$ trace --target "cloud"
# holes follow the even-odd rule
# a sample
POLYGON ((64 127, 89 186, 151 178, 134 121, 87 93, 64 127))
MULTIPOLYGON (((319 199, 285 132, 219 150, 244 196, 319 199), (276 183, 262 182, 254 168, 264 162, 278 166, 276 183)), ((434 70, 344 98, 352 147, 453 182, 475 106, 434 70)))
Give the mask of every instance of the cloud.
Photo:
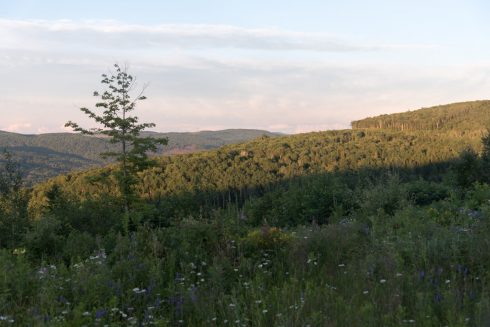
MULTIPOLYGON (((399 65, 338 64, 318 61, 314 62, 255 60, 196 58, 187 60, 193 65, 186 64, 187 59, 181 57, 182 63, 173 65, 137 64, 130 70, 143 82, 149 81, 150 85, 146 92, 148 99, 140 104, 137 110, 142 122, 156 122, 158 131, 194 131, 206 129, 245 128, 258 128, 289 133, 348 128, 350 121, 382 113, 388 113, 452 102, 485 98, 490 85, 490 66, 483 65, 467 66, 426 67, 399 65)), ((36 132, 40 126, 50 131, 62 131, 61 126, 68 120, 78 121, 82 126, 91 127, 92 123, 78 109, 83 106, 92 107, 95 102, 91 92, 100 87, 99 78, 101 72, 97 69, 89 69, 84 65, 66 65, 54 64, 23 67, 4 71, 5 77, 0 83, 0 88, 8 91, 6 96, 0 98, 0 109, 4 126, 23 132, 36 132), (33 122, 31 127, 24 125, 21 130, 17 122, 33 122)))
POLYGON ((60 20, 55 21, 39 20, 20 20, 0 19, 0 47, 14 49, 53 49, 53 46, 70 47, 95 47, 99 49, 124 49, 159 48, 206 49, 229 48, 255 50, 286 51, 298 50, 322 52, 347 52, 370 51, 385 49, 417 47, 424 47, 424 45, 386 45, 366 44, 344 40, 327 34, 295 32, 271 28, 248 28, 226 25, 146 25, 126 24, 114 21, 82 21, 60 20))
POLYGON ((26 130, 30 130, 32 126, 32 124, 30 123, 13 123, 15 124, 11 124, 1 129, 10 132, 22 132, 26 130))
MULTIPOLYGON (((205 129, 238 128, 259 128, 290 133, 349 127, 350 121, 374 115, 457 101, 484 98, 490 86, 490 69, 488 65, 423 65, 405 57, 399 57, 393 49, 405 49, 403 45, 372 45, 346 41, 324 34, 302 33, 270 29, 250 29, 233 26, 199 25, 133 25, 114 22, 38 21, 0 20, 0 69, 2 73, 0 88, 5 93, 0 98, 1 129, 25 132, 48 131, 63 131, 63 124, 70 119, 88 127, 91 122, 77 109, 83 106, 91 107, 95 100, 91 95, 94 90, 100 89, 99 78, 114 61, 129 61, 131 73, 136 75, 139 81, 151 83, 145 94, 149 97, 138 108, 138 115, 142 121, 156 122, 158 131, 193 131, 205 129), (380 49, 389 51, 378 56, 380 49)), ((442 54, 436 52, 434 58, 442 54)))

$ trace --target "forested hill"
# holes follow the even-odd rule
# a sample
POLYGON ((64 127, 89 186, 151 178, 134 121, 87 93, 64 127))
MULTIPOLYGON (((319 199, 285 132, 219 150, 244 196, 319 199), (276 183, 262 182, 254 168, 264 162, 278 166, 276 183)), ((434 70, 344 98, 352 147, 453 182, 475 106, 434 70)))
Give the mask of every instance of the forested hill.
POLYGON ((463 102, 427 108, 401 113, 377 116, 351 122, 352 128, 357 129, 365 128, 374 129, 388 129, 406 131, 434 131, 449 132, 452 134, 471 133, 478 136, 490 126, 490 101, 485 100, 481 101, 463 102))
MULTIPOLYGON (((160 203, 172 202, 171 206, 177 205, 185 212, 201 205, 225 205, 229 202, 242 201, 274 184, 286 182, 300 176, 337 172, 355 171, 364 168, 370 169, 403 168, 411 169, 419 167, 427 175, 437 172, 438 164, 453 160, 468 146, 476 148, 480 145, 480 139, 465 137, 447 137, 442 133, 366 130, 342 130, 301 134, 271 138, 263 137, 247 143, 228 145, 216 150, 171 156, 160 157, 157 166, 141 173, 141 181, 136 190, 143 198, 160 203), (188 201, 174 203, 174 196, 186 196, 188 201)), ((100 169, 62 175, 35 186, 31 202, 31 209, 41 208, 46 205, 46 196, 55 184, 64 193, 76 198, 85 198, 105 194, 117 195, 114 180, 108 180, 104 183, 94 183, 87 177, 108 175, 112 166, 100 169)))
MULTIPOLYGON (((465 148, 471 147, 479 151, 481 146, 480 140, 485 126, 484 121, 489 117, 490 101, 479 101, 437 107, 400 114, 383 116, 353 123, 354 129, 301 134, 271 138, 263 137, 244 143, 225 146, 217 150, 172 156, 160 157, 158 166, 142 173, 138 192, 147 199, 158 199, 173 194, 219 194, 228 193, 229 198, 246 196, 247 190, 252 190, 300 176, 336 171, 349 171, 367 168, 400 167, 404 168, 423 167, 431 169, 439 163, 450 161, 458 157, 465 148), (380 120, 384 129, 378 129, 380 120)), ((81 172, 58 177, 36 188, 34 202, 43 203, 44 194, 54 183, 74 196, 91 196, 99 192, 112 193, 114 189, 109 182, 105 187, 87 182, 85 177, 111 169, 104 168, 101 170, 81 172)))
MULTIPOLYGON (((75 170, 84 169, 108 163, 100 158, 100 153, 114 150, 114 145, 110 144, 106 139, 70 133, 55 133, 35 135, 26 135, 0 131, 0 150, 5 148, 14 154, 16 160, 20 162, 26 174, 27 183, 34 183, 75 170)), ((279 135, 268 131, 248 129, 230 129, 218 131, 206 131, 187 133, 161 133, 149 132, 148 134, 157 137, 169 137, 169 145, 160 148, 158 154, 165 154, 186 153, 217 148, 227 144, 243 142, 265 135, 274 136, 279 135)))

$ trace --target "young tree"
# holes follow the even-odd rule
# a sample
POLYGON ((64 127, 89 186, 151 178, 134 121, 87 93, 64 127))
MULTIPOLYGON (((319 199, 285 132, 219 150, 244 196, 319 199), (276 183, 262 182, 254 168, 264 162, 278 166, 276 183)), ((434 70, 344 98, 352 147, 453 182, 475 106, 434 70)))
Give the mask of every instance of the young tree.
POLYGON ((153 163, 148 157, 148 152, 156 152, 158 144, 165 145, 169 141, 165 138, 142 137, 140 133, 144 130, 155 126, 155 123, 139 123, 138 117, 129 115, 135 109, 138 102, 147 99, 143 94, 145 87, 139 92, 134 95, 136 84, 136 79, 127 72, 127 67, 123 67, 115 63, 114 70, 102 75, 101 83, 106 87, 102 93, 94 91, 94 96, 100 99, 96 104, 94 112, 86 107, 79 109, 101 126, 89 129, 81 128, 77 123, 70 121, 65 124, 66 127, 72 127, 74 131, 89 135, 104 135, 109 137, 111 143, 120 145, 120 151, 102 153, 102 157, 114 157, 120 165, 120 169, 116 175, 119 189, 124 201, 125 211, 127 215, 134 195, 134 186, 137 180, 137 172, 146 168, 153 163), (95 111, 102 111, 100 114, 95 111))

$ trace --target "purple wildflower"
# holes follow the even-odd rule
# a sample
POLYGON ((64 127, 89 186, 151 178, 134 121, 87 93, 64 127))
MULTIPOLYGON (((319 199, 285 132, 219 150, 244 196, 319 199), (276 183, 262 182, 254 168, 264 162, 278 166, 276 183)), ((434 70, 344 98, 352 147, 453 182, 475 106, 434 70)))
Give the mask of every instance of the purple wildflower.
POLYGON ((97 310, 95 315, 96 317, 96 319, 100 319, 106 315, 107 311, 104 309, 99 309, 101 310, 97 310))

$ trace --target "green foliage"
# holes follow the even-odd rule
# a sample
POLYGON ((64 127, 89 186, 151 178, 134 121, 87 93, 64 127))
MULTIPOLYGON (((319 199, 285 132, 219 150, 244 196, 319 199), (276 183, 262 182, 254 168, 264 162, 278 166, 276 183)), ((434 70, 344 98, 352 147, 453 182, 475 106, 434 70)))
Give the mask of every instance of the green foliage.
POLYGON ((154 127, 155 123, 139 123, 138 117, 129 115, 135 109, 138 102, 146 99, 142 92, 133 97, 130 93, 136 86, 136 81, 133 76, 127 73, 127 68, 114 64, 115 71, 108 74, 103 74, 101 83, 106 85, 106 89, 101 93, 95 91, 93 95, 100 98, 95 107, 102 110, 101 114, 86 108, 79 109, 102 127, 87 130, 72 121, 66 122, 65 127, 72 127, 74 131, 87 135, 98 135, 107 136, 112 144, 120 145, 120 149, 116 152, 105 152, 100 155, 104 157, 113 157, 120 165, 120 170, 115 172, 118 190, 124 199, 125 212, 129 212, 129 207, 134 201, 135 197, 134 186, 137 182, 137 172, 149 167, 153 163, 148 157, 147 152, 157 152, 157 146, 167 144, 168 140, 164 138, 142 137, 141 132, 148 128, 154 127))
POLYGON ((466 189, 476 182, 490 183, 490 130, 487 130, 487 132, 481 139, 482 148, 483 148, 482 152, 479 156, 473 149, 467 149, 461 153, 457 161, 454 166, 454 170, 456 175, 458 185, 466 189))
MULTIPOLYGON (((385 132, 374 130, 366 130, 364 137, 358 138, 355 131, 339 131, 323 132, 256 140, 245 144, 225 146, 221 150, 158 158, 156 166, 139 173, 139 182, 136 186, 136 192, 146 199, 160 203, 166 207, 179 207, 176 202, 181 196, 189 205, 182 205, 183 208, 195 207, 198 211, 203 207, 225 207, 231 203, 242 203, 251 197, 264 194, 269 188, 306 175, 365 170, 378 170, 390 167, 397 169, 417 169, 420 174, 437 177, 461 151, 474 141, 467 139, 455 139, 429 133, 415 133, 385 132), (195 200, 189 202, 189 196, 195 200)), ((104 187, 88 182, 86 177, 110 172, 112 168, 107 168, 62 176, 35 187, 30 207, 37 208, 44 202, 46 190, 55 182, 67 193, 80 199, 107 192, 117 196, 117 185, 114 180, 104 187)), ((326 219, 324 215, 315 219, 326 219)))
POLYGON ((261 251, 284 249, 292 241, 292 237, 287 233, 276 227, 263 226, 262 228, 250 231, 247 235, 243 240, 245 246, 251 248, 248 250, 254 252, 261 251))
POLYGON ((478 154, 472 149, 465 149, 461 154, 458 160, 454 166, 454 170, 456 174, 457 184, 465 188, 470 186, 481 178, 481 163, 479 160, 478 154))
POLYGON ((448 198, 450 195, 450 189, 448 186, 441 183, 429 182, 422 179, 418 180, 410 183, 408 183, 406 191, 407 191, 409 200, 413 201, 414 204, 419 205, 428 205, 434 202, 448 198))
POLYGON ((490 101, 486 100, 484 101, 477 101, 456 103, 400 113, 367 118, 362 120, 352 122, 351 124, 354 129, 366 128, 373 129, 380 129, 408 131, 443 131, 455 136, 461 136, 470 134, 479 138, 482 132, 486 131, 490 123, 490 101))
MULTIPOLYGON (((99 154, 105 152, 115 152, 119 148, 114 144, 110 143, 107 138, 70 133, 54 133, 35 135, 25 135, 0 131, 0 148, 6 148, 17 157, 25 174, 25 182, 29 185, 44 181, 55 176, 110 163, 112 158, 101 158, 99 154)), ((259 137, 264 134, 271 136, 271 137, 279 135, 261 130, 236 129, 217 131, 207 131, 187 133, 171 133, 141 132, 143 136, 168 139, 168 145, 164 147, 159 146, 156 153, 160 155, 168 155, 193 152, 218 148, 224 145, 248 141, 259 137)))
MULTIPOLYGON (((396 326, 415 321, 425 325, 483 325, 490 293, 487 287, 490 249, 487 236, 490 229, 490 213, 488 185, 475 186, 458 199, 449 195, 452 186, 419 178, 405 179, 393 173, 370 175, 358 174, 292 182, 272 192, 281 196, 279 204, 298 201, 299 188, 304 194, 301 199, 315 198, 328 200, 334 193, 342 202, 343 212, 323 225, 287 218, 287 213, 268 211, 270 219, 282 224, 276 214, 290 222, 287 229, 269 226, 258 229, 232 207, 225 209, 214 208, 209 220, 198 217, 177 217, 164 227, 155 226, 145 219, 128 234, 117 233, 119 227, 96 230, 68 217, 99 217, 98 206, 111 201, 106 198, 79 203, 55 187, 50 191, 43 217, 33 222, 32 229, 26 236, 26 252, 0 252, 0 264, 8 270, 7 278, 0 278, 1 315, 21 325, 51 324, 68 325, 114 324, 203 325, 239 323, 254 326, 287 325, 396 326)), ((259 197, 247 201, 245 215, 263 199, 259 197)), ((302 211, 308 212, 316 201, 310 201, 302 211)), ((149 208, 141 208, 144 216, 148 215, 149 208)), ((100 210, 109 214, 110 206, 100 210)), ((124 212, 113 213, 122 219, 124 212)))
POLYGON ((33 259, 38 259, 50 257, 60 258, 64 243, 64 235, 62 223, 56 218, 51 216, 47 216, 34 222, 31 230, 25 236, 26 240, 25 240, 28 253, 33 259))
MULTIPOLYGON (((396 326, 414 324, 424 326, 486 326, 490 304, 490 241, 490 186, 482 180, 463 187, 451 180, 456 173, 448 169, 456 149, 465 149, 467 140, 449 140, 440 135, 373 130, 315 133, 284 138, 263 138, 250 143, 222 148, 218 151, 160 159, 160 165, 139 173, 138 192, 146 197, 134 203, 131 214, 126 214, 114 189, 113 167, 93 172, 61 176, 32 190, 30 229, 20 237, 14 248, 0 250, 0 320, 19 325, 116 325, 205 326, 241 325, 246 326, 396 326), (103 181, 85 178, 100 172, 109 176, 103 181), (436 144, 441 148, 431 149, 427 144, 436 144)), ((473 157, 480 168, 484 155, 473 157)))
POLYGON ((29 199, 29 192, 21 188, 23 184, 22 175, 19 165, 8 151, 4 151, 3 156, 3 165, 0 165, 0 248, 4 247, 13 248, 21 244, 22 236, 28 228, 28 220, 27 207, 29 199))

